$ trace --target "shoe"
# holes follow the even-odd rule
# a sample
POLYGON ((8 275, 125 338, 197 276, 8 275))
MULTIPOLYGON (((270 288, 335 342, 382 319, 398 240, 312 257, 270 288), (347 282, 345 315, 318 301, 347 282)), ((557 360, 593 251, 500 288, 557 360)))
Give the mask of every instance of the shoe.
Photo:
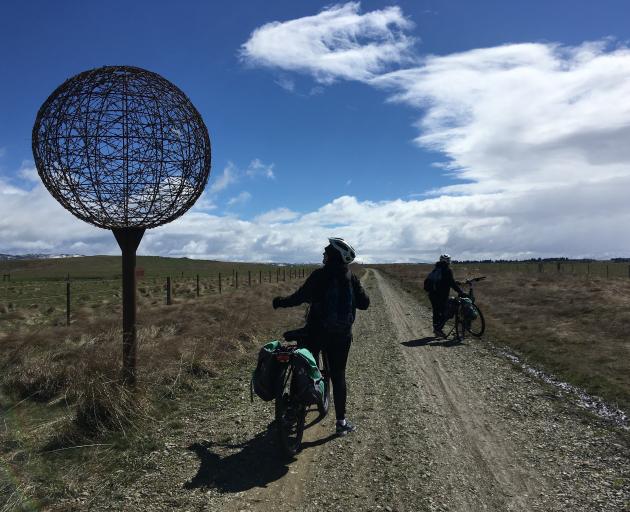
POLYGON ((344 436, 351 432, 353 432, 356 430, 356 426, 351 423, 351 422, 347 420, 343 420, 339 421, 339 419, 336 424, 336 434, 339 436, 344 436))
POLYGON ((446 335, 442 329, 437 329, 437 328, 433 330, 434 334, 438 337, 446 338, 446 335))

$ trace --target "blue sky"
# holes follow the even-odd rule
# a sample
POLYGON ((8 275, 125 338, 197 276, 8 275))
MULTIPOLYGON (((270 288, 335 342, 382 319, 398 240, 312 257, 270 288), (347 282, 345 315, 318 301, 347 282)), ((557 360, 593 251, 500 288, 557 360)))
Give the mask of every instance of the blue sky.
POLYGON ((209 129, 213 147, 212 172, 204 201, 178 222, 151 231, 140 248, 146 253, 224 259, 294 261, 317 260, 327 235, 348 237, 367 261, 426 261, 446 250, 460 257, 520 257, 557 255, 606 257, 630 254, 630 245, 616 234, 629 218, 619 191, 629 182, 629 156, 609 141, 623 140, 630 125, 630 98, 621 84, 630 77, 627 51, 629 8, 627 2, 486 2, 444 1, 329 3, 321 2, 70 2, 29 1, 3 4, 0 19, 0 55, 4 70, 0 84, 0 190, 0 252, 117 252, 111 234, 85 226, 49 201, 34 174, 29 138, 38 107, 61 82, 81 71, 103 65, 130 64, 158 72, 184 90, 201 113, 209 129))

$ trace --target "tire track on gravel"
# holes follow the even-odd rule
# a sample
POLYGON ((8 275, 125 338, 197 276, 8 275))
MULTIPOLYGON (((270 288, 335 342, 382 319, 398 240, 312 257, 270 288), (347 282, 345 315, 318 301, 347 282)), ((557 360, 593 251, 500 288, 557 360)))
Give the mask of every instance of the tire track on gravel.
MULTIPOLYGON (((544 481, 518 468, 523 466, 519 451, 501 426, 501 416, 491 415, 477 404, 480 398, 471 382, 471 376, 455 371, 456 359, 450 356, 458 349, 454 347, 450 350, 408 350, 407 366, 410 376, 415 374, 419 385, 421 400, 428 403, 440 414, 440 420, 435 422, 432 429, 433 435, 442 439, 436 446, 435 459, 439 461, 437 479, 446 483, 451 509, 466 511, 479 509, 532 511, 528 497, 545 489, 544 481), (471 493, 471 487, 477 491, 471 493)), ((376 271, 376 278, 396 328, 396 332, 399 342, 406 342, 420 338, 432 337, 430 318, 413 316, 404 298, 376 271)), ((416 311, 419 307, 414 303, 413 307, 416 311)))

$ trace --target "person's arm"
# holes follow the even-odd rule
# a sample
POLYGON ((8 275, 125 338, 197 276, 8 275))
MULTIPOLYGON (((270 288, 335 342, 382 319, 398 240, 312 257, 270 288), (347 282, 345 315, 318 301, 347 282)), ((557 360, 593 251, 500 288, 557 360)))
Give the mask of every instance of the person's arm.
POLYGON ((362 285, 358 277, 353 274, 352 277, 352 282, 353 290, 355 301, 355 305, 357 309, 364 310, 368 309, 370 304, 370 300, 368 295, 362 285))
POLYGON ((311 303, 313 298, 314 292, 318 277, 318 273, 316 270, 308 277, 301 287, 292 294, 286 297, 274 297, 272 304, 275 309, 281 307, 283 308, 296 306, 305 303, 311 303))
POLYGON ((454 289, 459 295, 465 295, 465 294, 461 288, 457 283, 454 278, 453 274, 452 269, 448 268, 448 275, 449 283, 450 287, 454 289))

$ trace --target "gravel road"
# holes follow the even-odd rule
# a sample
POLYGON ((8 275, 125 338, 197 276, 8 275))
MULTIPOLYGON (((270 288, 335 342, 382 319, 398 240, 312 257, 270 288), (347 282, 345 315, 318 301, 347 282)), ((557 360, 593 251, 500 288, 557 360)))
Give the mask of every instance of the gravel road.
POLYGON ((372 301, 369 311, 359 313, 348 368, 349 397, 348 414, 359 430, 344 438, 335 438, 333 415, 305 432, 305 448, 294 461, 281 460, 267 430, 273 414, 272 403, 249 402, 248 375, 243 370, 224 382, 211 384, 222 388, 206 409, 191 403, 183 432, 163 431, 164 447, 137 464, 141 476, 124 490, 110 484, 91 493, 77 506, 97 510, 129 510, 330 511, 573 511, 630 511, 630 436, 575 407, 554 389, 519 370, 478 339, 455 345, 431 338, 430 312, 376 270, 368 270, 363 280, 372 301))

